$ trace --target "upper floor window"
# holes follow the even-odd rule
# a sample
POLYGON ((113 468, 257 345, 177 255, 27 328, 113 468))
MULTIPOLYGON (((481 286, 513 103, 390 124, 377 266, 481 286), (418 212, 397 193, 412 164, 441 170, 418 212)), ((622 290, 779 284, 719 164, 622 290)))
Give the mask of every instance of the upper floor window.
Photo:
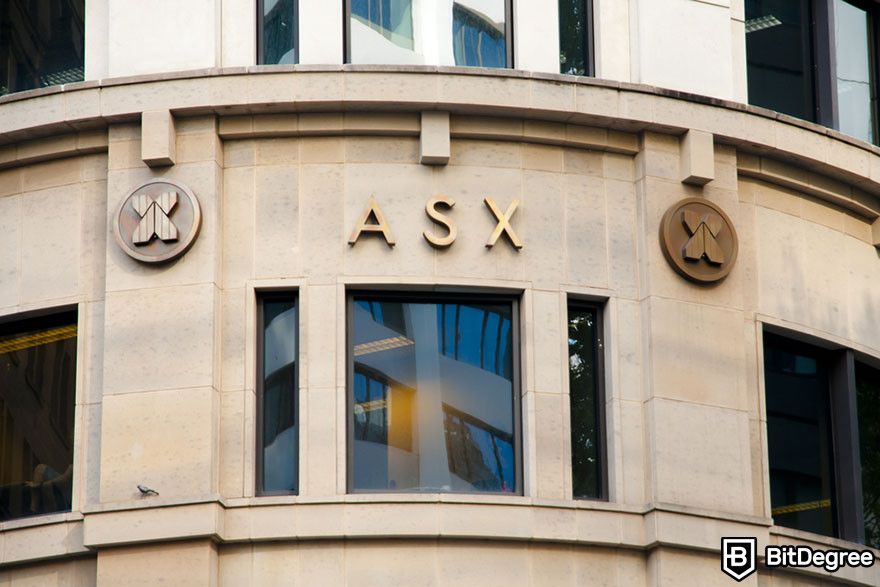
POLYGON ((84 0, 7 0, 0 3, 0 96, 7 93, 84 80, 84 0))
POLYGON ((73 311, 44 317, 0 324, 0 520, 70 510, 73 472, 77 332, 77 312, 73 311))
POLYGON ((749 102, 831 127, 868 142, 878 142, 876 92, 877 56, 876 42, 879 10, 875 3, 864 0, 746 0, 746 41, 749 102))
POLYGON ((483 297, 357 294, 351 298, 349 329, 349 486, 352 491, 402 491, 521 493, 519 405, 516 335, 516 304, 512 299, 483 297))
POLYGON ((828 350, 765 332, 764 339, 764 365, 772 516, 776 524, 864 543, 875 548, 880 546, 880 394, 880 370, 856 359, 851 349, 828 350))
POLYGON ((347 61, 351 63, 400 64, 427 64, 473 66, 504 68, 512 65, 512 53, 510 39, 510 0, 348 0, 346 21, 347 61))
POLYGON ((593 19, 592 0, 559 0, 560 65, 560 73, 566 74, 588 76, 594 75, 593 52, 593 19))
POLYGON ((258 64, 294 64, 298 62, 298 5, 297 0, 258 0, 258 64))

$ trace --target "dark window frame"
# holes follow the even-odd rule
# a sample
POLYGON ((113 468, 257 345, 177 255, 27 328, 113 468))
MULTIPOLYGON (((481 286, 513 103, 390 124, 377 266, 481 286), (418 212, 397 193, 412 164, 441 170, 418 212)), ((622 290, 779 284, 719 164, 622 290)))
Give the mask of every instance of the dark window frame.
MULTIPOLYGON (((264 6, 265 0, 257 0, 256 5, 257 32, 256 39, 256 61, 257 65, 282 65, 280 64, 269 64, 265 63, 264 47, 264 6)), ((293 0, 293 5, 295 24, 292 31, 292 44, 296 57, 294 64, 299 64, 301 56, 300 39, 299 29, 300 25, 299 0, 293 0)))
MULTIPOLYGON (((764 323, 761 344, 763 350, 765 335, 769 334, 796 349, 807 349, 813 354, 821 354, 827 366, 829 390, 829 413, 832 460, 831 470, 834 505, 834 521, 835 537, 860 544, 865 544, 864 516, 862 494, 862 480, 855 364, 859 362, 872 368, 880 369, 880 358, 869 356, 820 338, 764 323)), ((762 398, 766 417, 766 388, 762 398)), ((766 374, 762 372, 762 382, 766 382, 766 374)))
MULTIPOLYGON (((589 501, 610 501, 607 440, 607 421, 606 402, 607 398, 605 357, 607 346, 607 334, 605 330, 605 313, 607 306, 606 300, 600 300, 578 297, 569 295, 567 300, 566 311, 566 341, 571 309, 591 310, 595 312, 596 320, 595 378, 596 396, 597 453, 600 461, 599 470, 598 497, 579 497, 573 495, 573 499, 589 501)), ((573 423, 569 414, 569 431, 568 440, 570 441, 573 434, 573 423)), ((568 464, 572 467, 572 491, 574 482, 573 461, 568 464)), ((573 446, 570 450, 572 461, 574 457, 573 446)), ((571 391, 570 386, 568 390, 570 403, 571 391)), ((568 353, 566 353, 566 362, 568 362, 568 353)))
POLYGON ((256 295, 257 312, 256 321, 256 370, 257 378, 255 388, 256 392, 255 405, 256 414, 255 433, 256 462, 255 467, 255 497, 287 495, 299 495, 301 480, 300 469, 301 434, 300 385, 300 315, 300 298, 298 290, 257 290, 256 295), (295 304, 296 316, 295 342, 297 356, 294 368, 294 396, 296 436, 295 467, 297 471, 297 486, 295 490, 281 490, 267 491, 263 489, 264 454, 263 435, 264 429, 263 404, 265 377, 264 348, 265 340, 264 305, 266 301, 283 301, 291 301, 295 304))
POLYGON ((517 492, 443 492, 444 494, 463 495, 484 495, 514 497, 525 495, 524 480, 522 401, 524 393, 522 385, 521 309, 521 292, 487 292, 483 290, 471 293, 460 289, 445 290, 395 289, 388 285, 375 285, 346 289, 346 494, 366 494, 370 495, 393 494, 423 494, 418 491, 403 489, 384 489, 380 491, 354 488, 354 435, 355 431, 354 410, 354 306, 356 297, 368 297, 375 301, 406 303, 465 303, 469 301, 483 303, 511 303, 512 388, 513 404, 515 478, 517 492))
MULTIPOLYGON (((514 52, 514 32, 513 21, 514 15, 513 0, 503 0, 505 7, 505 27, 506 59, 507 63, 506 67, 496 69, 515 69, 514 52)), ((343 64, 351 64, 351 32, 350 28, 351 10, 351 0, 343 0, 343 64)), ((455 67, 479 67, 477 66, 455 65, 455 67)))
MULTIPOLYGON (((584 5, 585 20, 584 39, 584 44, 587 55, 584 61, 585 73, 577 77, 596 77, 595 64, 595 41, 594 0, 580 0, 584 5)), ((562 16, 560 13, 559 18, 559 28, 561 33, 562 20, 562 16)), ((560 50, 561 48, 561 34, 560 35, 560 50)))

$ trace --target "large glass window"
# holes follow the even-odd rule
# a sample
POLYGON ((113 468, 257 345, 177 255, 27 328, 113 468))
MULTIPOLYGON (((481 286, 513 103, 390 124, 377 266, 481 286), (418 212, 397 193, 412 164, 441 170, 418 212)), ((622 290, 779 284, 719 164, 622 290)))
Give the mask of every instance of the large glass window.
POLYGON ((872 37, 873 25, 871 12, 844 0, 834 0, 833 4, 835 32, 834 37, 834 53, 836 69, 835 83, 839 116, 839 130, 868 142, 875 142, 875 93, 873 85, 874 55, 872 48, 872 37))
POLYGON ((579 302, 571 302, 568 309, 569 384, 571 425, 571 441, 573 494, 574 498, 605 498, 603 419, 604 412, 602 402, 602 345, 599 308, 579 302))
POLYGON ((592 0, 559 0, 560 59, 560 73, 575 75, 594 75, 592 55, 593 51, 592 32, 592 0))
POLYGON ((460 65, 504 68, 511 66, 510 34, 510 0, 348 0, 347 33, 348 53, 347 60, 352 63, 460 65))
POLYGON ((266 294, 260 298, 259 310, 260 346, 260 370, 258 400, 259 425, 258 436, 258 494, 283 494, 296 493, 298 489, 298 409, 297 376, 298 324, 296 298, 288 294, 266 294))
POLYGON ((258 0, 258 63, 263 64, 294 64, 298 62, 298 35, 297 0, 258 0))
POLYGON ((0 95, 47 86, 82 81, 84 76, 84 0, 5 0, 0 3, 0 95))
POLYGON ((70 510, 73 466, 77 328, 77 313, 72 311, 41 318, 0 324, 0 520, 70 510))
POLYGON ((404 491, 521 493, 516 333, 517 328, 516 305, 512 300, 483 297, 435 296, 394 296, 354 294, 350 304, 349 361, 349 484, 352 491, 404 491))
POLYGON ((880 370, 856 359, 849 349, 828 350, 770 333, 764 333, 764 360, 772 516, 776 524, 864 543, 876 547, 880 544, 880 398, 880 370))

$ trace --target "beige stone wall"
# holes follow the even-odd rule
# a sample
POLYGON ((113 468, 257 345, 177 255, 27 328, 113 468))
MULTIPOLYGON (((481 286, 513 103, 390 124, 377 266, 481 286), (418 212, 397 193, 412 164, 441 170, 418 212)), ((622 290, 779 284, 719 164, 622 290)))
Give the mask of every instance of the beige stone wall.
MULTIPOLYGON (((774 165, 768 150, 717 139, 710 153, 713 178, 703 188, 682 183, 681 137, 670 124, 640 128, 632 111, 612 130, 600 118, 569 123, 479 111, 453 112, 448 165, 421 165, 418 113, 360 110, 261 114, 261 104, 248 113, 178 112, 175 165, 149 168, 142 159, 140 123, 123 113, 104 119, 103 139, 82 152, 64 142, 18 142, 9 160, 0 160, 0 316, 73 303, 81 309, 74 512, 0 524, 2 562, 26 566, 0 567, 0 584, 21 585, 40 569, 56 569, 61 585, 446 584, 564 585, 568 584, 677 585, 685 575, 700 584, 727 584, 718 570, 719 536, 756 535, 760 543, 843 544, 770 526, 761 345, 763 324, 789 328, 879 357, 880 265, 870 226, 880 208, 867 173, 857 182, 850 167, 829 175, 802 165, 774 165), (399 288, 502 291, 520 298, 524 491, 522 496, 346 495, 346 291, 399 288), (298 496, 255 497, 256 293, 267 288, 297 291, 300 305, 300 492, 298 496), (572 296, 604 301, 609 502, 572 501, 565 303, 572 296), (167 265, 149 268, 125 256, 112 239, 111 216, 132 187, 152 177, 170 177, 191 186, 203 206, 202 233, 187 255, 167 265), (659 221, 670 204, 689 196, 706 197, 726 211, 740 235, 740 258, 727 280, 711 288, 691 285, 671 269, 659 248, 659 221), (423 210, 429 197, 441 193, 453 198, 458 239, 445 251, 430 247, 421 232, 442 232, 423 210), (398 243, 393 248, 367 234, 353 247, 346 242, 370 196, 376 197, 398 243), (511 223, 526 246, 518 252, 503 238, 490 250, 484 245, 496 222, 482 200, 487 196, 504 209, 514 198, 522 202, 511 223), (92 557, 39 565, 35 561, 80 554, 92 557), (141 498, 137 483, 158 489, 159 497, 141 498)), ((820 584, 832 577, 765 573, 747 580, 752 585, 820 584)), ((867 585, 880 581, 875 570, 842 572, 838 578, 867 585)), ((505 94, 487 77, 487 102, 505 94)), ((652 97, 657 113, 672 100, 652 97)), ((633 92, 630 107, 649 98, 633 92)), ((774 130, 773 149, 786 133, 774 130)))

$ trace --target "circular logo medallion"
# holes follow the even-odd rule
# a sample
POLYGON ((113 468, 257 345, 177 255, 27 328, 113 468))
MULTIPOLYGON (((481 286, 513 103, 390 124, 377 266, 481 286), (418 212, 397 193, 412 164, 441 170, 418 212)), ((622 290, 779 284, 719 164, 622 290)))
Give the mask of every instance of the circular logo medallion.
POLYGON ((135 188, 122 202, 115 216, 114 231, 118 245, 132 258, 147 263, 160 263, 170 261, 184 254, 194 242, 200 229, 201 213, 197 198, 187 186, 170 179, 155 179, 146 182, 135 188))
POLYGON ((732 223, 726 213, 713 203, 702 198, 686 198, 671 206, 664 215, 660 224, 660 244, 666 259, 678 273, 690 280, 705 284, 719 281, 728 275, 736 260, 738 249, 738 239, 732 223))

